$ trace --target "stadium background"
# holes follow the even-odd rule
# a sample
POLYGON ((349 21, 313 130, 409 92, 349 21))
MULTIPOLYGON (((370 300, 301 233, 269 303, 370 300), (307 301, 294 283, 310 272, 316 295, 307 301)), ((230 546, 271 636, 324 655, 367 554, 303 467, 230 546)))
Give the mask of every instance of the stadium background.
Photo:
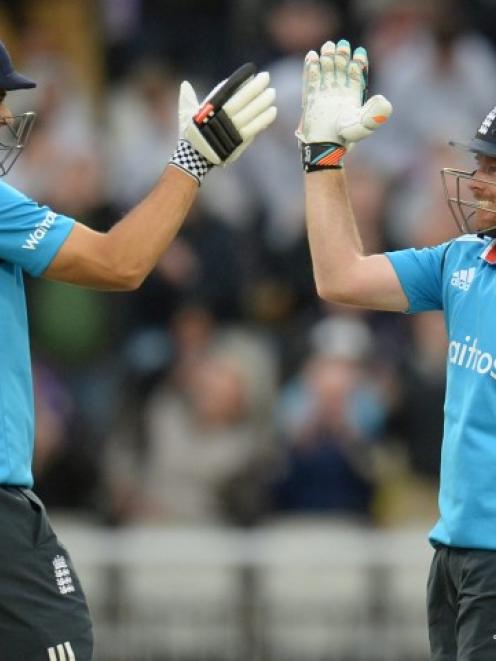
POLYGON ((5 0, 0 3, 1 34, 20 69, 40 82, 36 90, 8 97, 14 111, 35 110, 39 117, 28 148, 6 180, 34 198, 104 231, 147 193, 166 163, 177 138, 176 111, 178 82, 189 78, 201 94, 247 59, 270 71, 278 94, 279 119, 233 167, 210 174, 180 235, 140 290, 124 294, 99 293, 42 281, 28 281, 37 412, 36 487, 79 566, 96 621, 97 661, 221 660, 426 661, 427 653, 424 607, 424 587, 430 552, 425 535, 435 519, 446 343, 442 319, 436 313, 414 317, 360 311, 322 304, 315 294, 304 228, 302 180, 294 131, 299 115, 302 55, 327 39, 347 38, 368 48, 372 63, 371 91, 386 94, 396 110, 390 123, 350 155, 347 161, 353 202, 367 251, 434 244, 456 234, 442 195, 439 168, 466 164, 447 145, 447 139, 471 136, 496 99, 496 4, 490 0, 269 0, 5 0))

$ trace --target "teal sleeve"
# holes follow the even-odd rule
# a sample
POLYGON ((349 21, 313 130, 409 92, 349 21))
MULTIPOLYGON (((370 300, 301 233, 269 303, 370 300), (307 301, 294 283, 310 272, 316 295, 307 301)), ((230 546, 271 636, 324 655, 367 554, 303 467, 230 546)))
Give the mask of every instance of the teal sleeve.
POLYGON ((69 217, 53 212, 49 207, 38 204, 13 188, 2 182, 0 186, 0 259, 18 265, 33 276, 40 276, 49 265, 68 236, 74 225, 75 221, 69 217))
POLYGON ((452 242, 448 242, 434 247, 419 249, 408 249, 391 252, 387 252, 386 256, 390 261, 397 275, 403 290, 408 300, 409 304, 407 312, 412 313, 433 310, 443 310, 442 281, 443 268, 446 251, 452 242))

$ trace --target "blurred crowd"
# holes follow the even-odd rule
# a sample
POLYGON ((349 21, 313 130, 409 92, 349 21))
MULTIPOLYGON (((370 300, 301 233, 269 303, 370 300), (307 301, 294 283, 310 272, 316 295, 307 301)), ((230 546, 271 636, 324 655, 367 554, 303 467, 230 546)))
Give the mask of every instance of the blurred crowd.
POLYGON ((37 200, 98 230, 106 230, 149 191, 166 164, 177 138, 176 98, 181 78, 189 79, 201 95, 247 59, 270 71, 278 96, 279 119, 232 168, 212 171, 181 232, 140 290, 124 294, 106 294, 40 280, 29 280, 37 423, 35 470, 37 491, 50 507, 83 511, 110 525, 150 521, 176 524, 253 526, 280 515, 348 515, 367 525, 396 525, 419 519, 434 521, 442 423, 446 337, 442 318, 437 312, 412 317, 326 305, 316 297, 304 223, 303 181, 294 130, 299 119, 302 59, 306 51, 342 37, 368 48, 372 66, 370 90, 388 96, 395 110, 391 122, 347 157, 347 170, 353 204, 367 252, 433 244, 454 237, 456 229, 443 198, 439 168, 467 165, 446 141, 471 136, 496 100, 496 5, 488 0, 221 0, 19 0, 0 2, 2 36, 22 71, 39 81, 38 89, 8 96, 14 111, 36 110, 38 118, 29 146, 6 180, 37 200))

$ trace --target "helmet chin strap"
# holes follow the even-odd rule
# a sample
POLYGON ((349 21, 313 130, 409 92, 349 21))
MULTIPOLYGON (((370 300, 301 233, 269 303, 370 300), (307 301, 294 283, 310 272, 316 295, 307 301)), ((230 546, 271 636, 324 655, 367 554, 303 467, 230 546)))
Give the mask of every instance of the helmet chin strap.
MULTIPOLYGON (((484 237, 496 238, 496 219, 494 224, 486 229, 482 229, 476 232, 477 236, 481 238, 484 237)), ((493 207, 491 210, 496 218, 496 212, 493 207)), ((473 211, 469 216, 470 219, 477 211, 473 211)), ((480 208, 485 208, 481 206, 480 208)), ((462 213, 463 216, 463 210, 462 213)), ((468 223, 468 218, 467 221, 468 223)))
POLYGON ((481 238, 486 237, 492 238, 492 239, 496 238, 496 227, 486 230, 481 230, 483 231, 477 233, 477 236, 481 238))

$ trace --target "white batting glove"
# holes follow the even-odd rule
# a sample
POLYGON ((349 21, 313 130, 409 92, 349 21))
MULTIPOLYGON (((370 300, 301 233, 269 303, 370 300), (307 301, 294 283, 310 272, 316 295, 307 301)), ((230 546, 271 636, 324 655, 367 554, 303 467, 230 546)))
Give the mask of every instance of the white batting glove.
POLYGON ((303 112, 296 134, 300 142, 304 171, 309 172, 321 169, 341 168, 343 157, 353 144, 369 136, 381 125, 387 121, 392 111, 392 106, 386 98, 380 95, 375 95, 365 102, 367 89, 368 61, 366 50, 360 46, 355 50, 351 59, 350 43, 341 39, 336 46, 331 40, 322 45, 320 57, 314 50, 307 53, 304 64, 303 81, 303 112))
POLYGON ((255 65, 245 64, 232 74, 229 78, 217 85, 200 105, 195 92, 189 81, 185 81, 181 84, 179 100, 179 115, 180 137, 177 149, 171 158, 171 163, 184 170, 201 182, 204 176, 213 165, 227 165, 237 159, 259 133, 270 125, 278 113, 273 103, 275 99, 275 90, 268 87, 271 78, 266 71, 255 75, 255 65))

